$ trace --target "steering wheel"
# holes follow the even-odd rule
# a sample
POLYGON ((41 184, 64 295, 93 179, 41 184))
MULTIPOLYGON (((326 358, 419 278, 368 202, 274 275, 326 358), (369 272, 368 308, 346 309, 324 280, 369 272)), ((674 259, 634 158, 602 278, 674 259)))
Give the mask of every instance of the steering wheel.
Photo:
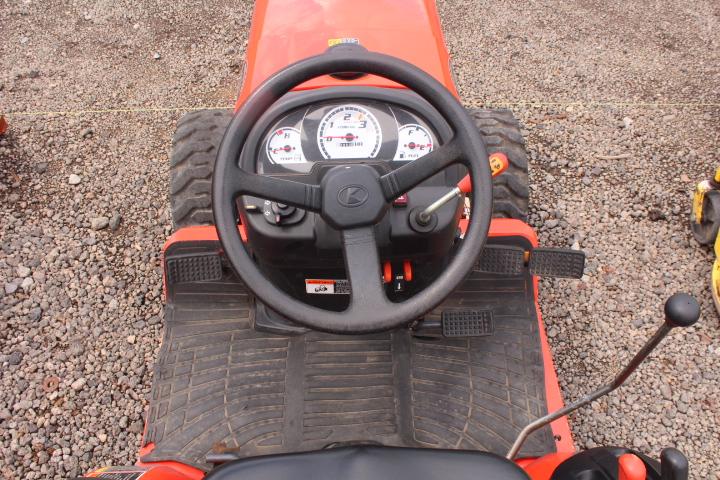
POLYGON ((213 211, 217 233, 229 262, 249 289, 268 306, 289 318, 312 329, 336 333, 366 333, 396 328, 420 317, 441 303, 470 273, 487 237, 492 211, 492 184, 487 151, 476 126, 457 99, 438 81, 413 65, 392 56, 352 49, 335 48, 329 52, 294 63, 275 74, 258 87, 232 119, 220 145, 213 176, 213 211), (454 132, 453 137, 438 149, 382 176, 371 166, 359 163, 338 164, 325 174, 318 186, 259 174, 243 169, 238 161, 251 129, 270 106, 293 88, 318 76, 343 72, 358 72, 377 75, 399 83, 417 93, 439 111, 454 132), (473 188, 471 216, 464 240, 445 270, 427 287, 409 299, 396 303, 387 298, 382 280, 380 260, 373 227, 381 220, 392 201, 440 171, 458 162, 469 170, 473 188), (237 197, 249 195, 290 205, 317 213, 333 228, 340 230, 346 270, 351 290, 349 306, 343 312, 329 311, 311 306, 290 296, 266 278, 245 248, 238 229, 237 197))

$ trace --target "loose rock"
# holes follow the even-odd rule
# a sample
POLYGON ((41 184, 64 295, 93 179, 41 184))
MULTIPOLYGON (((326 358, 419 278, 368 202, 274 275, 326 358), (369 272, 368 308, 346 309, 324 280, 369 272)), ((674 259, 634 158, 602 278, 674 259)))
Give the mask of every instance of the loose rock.
POLYGON ((71 384, 71 388, 76 391, 82 390, 84 387, 86 383, 86 379, 84 378, 80 378, 76 380, 71 384))
POLYGON ((110 218, 109 223, 109 227, 111 231, 115 231, 119 228, 121 221, 122 216, 118 213, 116 213, 110 218))
POLYGON ((23 356, 21 352, 15 351, 10 354, 7 360, 8 364, 14 366, 18 365, 22 362, 23 356))
POLYGON ((96 217, 92 219, 91 220, 91 228, 94 230, 100 230, 108 227, 109 223, 109 219, 106 217, 96 217))

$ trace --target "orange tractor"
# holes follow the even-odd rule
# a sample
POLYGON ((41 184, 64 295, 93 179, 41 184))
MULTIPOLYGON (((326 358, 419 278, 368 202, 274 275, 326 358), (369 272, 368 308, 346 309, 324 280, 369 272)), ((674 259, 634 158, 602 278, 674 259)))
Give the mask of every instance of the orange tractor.
POLYGON ((434 3, 430 0, 366 1, 258 0, 255 7, 242 85, 235 111, 205 110, 182 116, 173 140, 170 198, 175 231, 164 247, 165 326, 138 462, 132 467, 110 467, 90 472, 84 478, 189 480, 318 479, 437 479, 472 480, 688 479, 688 462, 678 449, 664 449, 659 462, 629 448, 603 447, 577 453, 565 415, 619 387, 672 328, 690 326, 700 317, 697 301, 676 293, 665 305, 665 322, 632 361, 606 385, 569 405, 563 403, 538 304, 539 277, 581 278, 586 260, 582 251, 542 247, 528 223, 528 161, 519 124, 508 110, 464 109, 458 96, 434 3))

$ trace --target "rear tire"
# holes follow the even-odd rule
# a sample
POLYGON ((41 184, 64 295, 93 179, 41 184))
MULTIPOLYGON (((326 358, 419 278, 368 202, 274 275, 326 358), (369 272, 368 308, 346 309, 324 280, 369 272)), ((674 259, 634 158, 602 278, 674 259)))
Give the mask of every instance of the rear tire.
POLYGON ((509 166, 505 172, 493 179, 493 218, 511 218, 526 221, 528 216, 529 198, 528 163, 524 140, 518 122, 510 110, 467 109, 473 119, 485 142, 489 154, 500 152, 507 154, 509 166))
POLYGON ((198 225, 213 225, 211 197, 212 176, 218 148, 233 114, 231 109, 214 109, 197 111, 185 114, 179 119, 177 128, 173 137, 170 161, 170 200, 174 231, 184 227, 198 225))

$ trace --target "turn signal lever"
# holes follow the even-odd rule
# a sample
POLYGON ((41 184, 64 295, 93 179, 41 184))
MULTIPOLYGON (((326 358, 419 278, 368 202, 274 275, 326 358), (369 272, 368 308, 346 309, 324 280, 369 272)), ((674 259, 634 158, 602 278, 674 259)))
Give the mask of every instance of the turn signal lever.
MULTIPOLYGON (((556 411, 537 419, 526 426, 520 433, 506 456, 510 460, 514 459, 528 436, 533 432, 557 419, 569 414, 574 411, 611 392, 621 386, 674 327, 690 327, 696 323, 700 315, 700 308, 698 302, 690 295, 683 293, 676 293, 667 300, 664 307, 665 321, 632 359, 624 369, 619 372, 611 382, 586 396, 556 411)), ((673 462, 667 460, 668 466, 673 462)), ((667 478, 676 478, 671 476, 667 478)))

